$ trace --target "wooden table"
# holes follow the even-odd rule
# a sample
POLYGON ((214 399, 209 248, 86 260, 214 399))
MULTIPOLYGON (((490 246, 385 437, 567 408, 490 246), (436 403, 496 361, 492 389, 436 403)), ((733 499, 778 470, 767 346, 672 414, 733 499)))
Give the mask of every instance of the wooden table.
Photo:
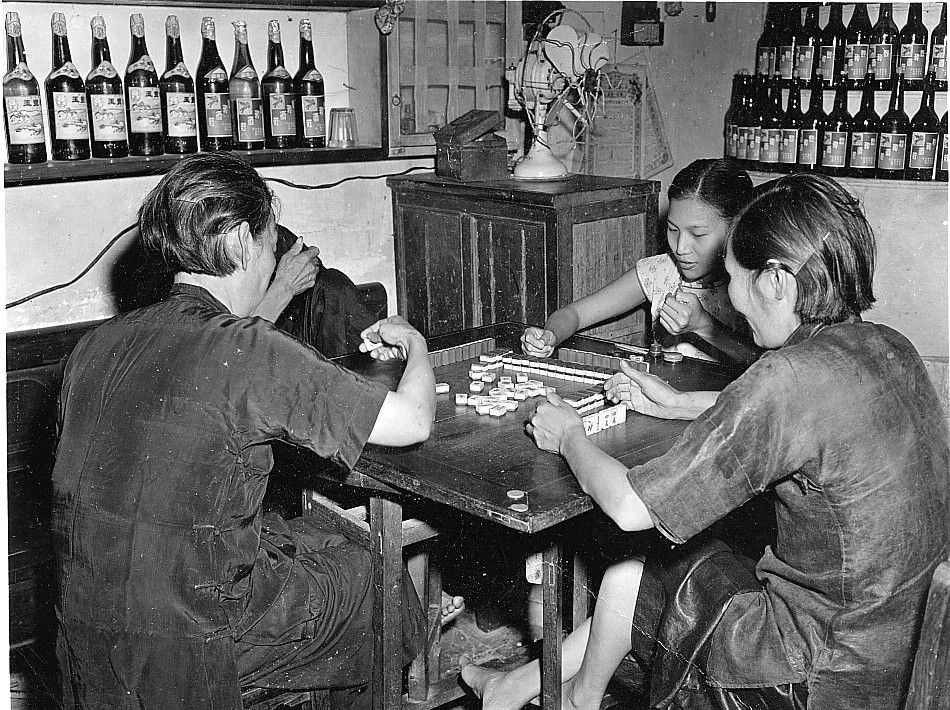
MULTIPOLYGON (((543 603, 542 708, 560 709, 562 627, 567 611, 576 625, 586 617, 586 608, 580 604, 569 610, 562 591, 569 543, 558 534, 571 521, 595 508, 561 457, 539 449, 524 430, 525 417, 533 408, 532 400, 525 401, 518 410, 500 418, 476 415, 473 408, 455 405, 454 393, 468 390, 470 359, 436 367, 436 382, 449 382, 452 394, 439 396, 433 435, 423 444, 405 448, 367 447, 354 470, 342 482, 371 489, 370 535, 376 560, 377 628, 384 631, 377 637, 378 679, 384 694, 375 697, 375 708, 391 710, 402 703, 400 596, 396 591, 402 579, 402 502, 405 495, 446 506, 543 539, 543 603), (526 491, 527 512, 514 512, 507 494, 511 488, 526 491)), ((655 419, 630 412, 625 423, 592 436, 599 447, 628 466, 644 463, 666 452, 685 428, 686 422, 655 419)), ((652 371, 680 390, 720 389, 739 374, 737 370, 687 358, 675 365, 649 359, 652 371)), ((520 352, 518 341, 525 325, 505 322, 429 339, 430 353, 492 336, 498 347, 510 347, 520 352)), ((344 364, 393 386, 400 371, 390 363, 377 363, 362 355, 342 359, 344 364)), ((616 351, 616 346, 607 341, 577 336, 563 346, 606 355, 616 351)), ((409 706, 430 709, 462 693, 454 682, 451 687, 434 687, 427 700, 409 706)), ((534 375, 564 394, 591 385, 534 375)))

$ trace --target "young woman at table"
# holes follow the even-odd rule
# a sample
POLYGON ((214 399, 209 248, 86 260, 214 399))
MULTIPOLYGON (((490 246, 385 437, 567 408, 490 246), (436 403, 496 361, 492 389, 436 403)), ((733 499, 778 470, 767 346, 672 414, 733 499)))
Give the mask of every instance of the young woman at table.
MULTIPOLYGON (((932 570, 950 554, 950 495, 948 429, 934 388, 912 343, 890 328, 860 320, 873 301, 874 238, 858 202, 831 179, 817 175, 793 175, 762 185, 733 223, 726 260, 732 304, 749 320, 757 345, 771 349, 720 394, 715 404, 692 421, 667 454, 629 470, 586 438, 579 416, 555 394, 539 407, 528 428, 540 448, 563 455, 584 489, 623 530, 655 528, 679 546, 665 559, 627 560, 607 570, 592 617, 563 642, 564 708, 599 708, 608 680, 627 654, 651 668, 650 706, 688 708, 897 708, 903 705, 932 570), (768 487, 775 490, 778 537, 754 567, 718 541, 686 542, 768 487)), ((688 397, 651 376, 626 367, 608 383, 611 395, 639 412, 672 418, 691 406, 688 397)), ((491 710, 518 708, 539 692, 539 669, 535 662, 503 675, 467 664, 461 675, 491 710)))
POLYGON ((543 327, 528 327, 521 338, 525 354, 548 357, 558 344, 580 330, 628 312, 649 300, 654 329, 658 321, 671 336, 664 343, 665 349, 704 359, 719 359, 720 353, 735 361, 747 363, 755 359, 760 351, 751 344, 745 323, 728 300, 728 278, 723 263, 726 236, 730 223, 748 199, 753 187, 748 174, 733 161, 725 159, 701 159, 693 162, 675 176, 668 190, 667 236, 670 253, 641 259, 634 268, 599 290, 557 310, 549 316, 543 327))

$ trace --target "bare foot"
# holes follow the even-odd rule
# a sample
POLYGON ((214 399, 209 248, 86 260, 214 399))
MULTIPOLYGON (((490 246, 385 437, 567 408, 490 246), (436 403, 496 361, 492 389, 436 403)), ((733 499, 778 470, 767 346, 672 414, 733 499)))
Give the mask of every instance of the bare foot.
POLYGON ((443 591, 441 600, 442 604, 441 625, 444 627, 459 616, 465 608, 465 601, 463 596, 451 596, 443 591))
POLYGON ((472 664, 468 657, 463 656, 459 659, 462 679, 465 683, 482 701, 482 710, 519 710, 525 704, 512 699, 512 695, 505 682, 508 674, 504 672, 488 669, 472 664))

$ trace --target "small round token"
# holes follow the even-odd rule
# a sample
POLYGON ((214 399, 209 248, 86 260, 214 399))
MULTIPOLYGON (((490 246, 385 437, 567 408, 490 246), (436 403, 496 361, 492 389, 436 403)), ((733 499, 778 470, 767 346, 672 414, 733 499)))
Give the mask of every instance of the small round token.
POLYGON ((670 352, 664 352, 663 357, 664 361, 670 363, 675 363, 680 362, 684 359, 682 353, 672 351, 670 352))
POLYGON ((508 491, 507 492, 507 498, 514 500, 519 500, 525 497, 525 491, 518 489, 513 489, 508 491))
POLYGON ((508 507, 515 512, 526 512, 529 510, 529 506, 524 503, 514 503, 508 507))

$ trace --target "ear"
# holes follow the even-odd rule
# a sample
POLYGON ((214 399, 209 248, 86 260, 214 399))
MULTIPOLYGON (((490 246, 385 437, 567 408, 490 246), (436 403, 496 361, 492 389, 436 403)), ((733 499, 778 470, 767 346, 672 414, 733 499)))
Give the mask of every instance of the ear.
POLYGON ((240 269, 246 270, 250 262, 253 237, 250 230, 249 225, 246 221, 242 221, 239 225, 228 232, 226 236, 229 253, 240 269))
POLYGON ((768 300, 780 303, 790 304, 794 307, 797 301, 797 283, 794 276, 785 268, 768 268, 761 274, 759 286, 765 296, 768 300))

